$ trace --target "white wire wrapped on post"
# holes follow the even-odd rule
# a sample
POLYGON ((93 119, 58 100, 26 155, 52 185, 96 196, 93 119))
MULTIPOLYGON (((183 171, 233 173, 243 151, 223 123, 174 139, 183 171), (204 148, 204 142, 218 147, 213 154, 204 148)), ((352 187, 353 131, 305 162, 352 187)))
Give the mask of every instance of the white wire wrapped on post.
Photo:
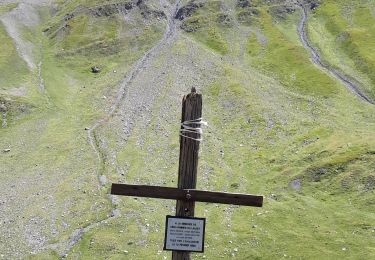
POLYGON ((180 136, 183 137, 197 141, 201 142, 203 140, 202 135, 203 134, 202 125, 207 126, 208 124, 207 122, 203 121, 202 122, 202 118, 197 118, 199 119, 189 120, 185 121, 181 123, 182 128, 181 128, 180 132, 180 136), (187 133, 192 133, 199 134, 200 136, 200 138, 196 138, 185 135, 187 133), (194 125, 198 125, 196 127, 190 126, 194 124, 194 125))

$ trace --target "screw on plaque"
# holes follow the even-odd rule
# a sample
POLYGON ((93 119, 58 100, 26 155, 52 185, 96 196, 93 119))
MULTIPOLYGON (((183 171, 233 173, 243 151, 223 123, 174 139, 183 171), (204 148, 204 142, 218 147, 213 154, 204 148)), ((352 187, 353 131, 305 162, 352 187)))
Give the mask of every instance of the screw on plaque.
POLYGON ((190 200, 192 196, 191 195, 189 192, 190 192, 188 189, 185 197, 187 200, 190 200))

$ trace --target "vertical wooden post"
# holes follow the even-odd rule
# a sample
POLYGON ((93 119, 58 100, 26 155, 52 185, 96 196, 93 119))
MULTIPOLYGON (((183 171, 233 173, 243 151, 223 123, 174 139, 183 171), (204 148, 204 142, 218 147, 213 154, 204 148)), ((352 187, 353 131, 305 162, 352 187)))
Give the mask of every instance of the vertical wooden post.
MULTIPOLYGON (((198 160, 199 144, 199 141, 193 140, 201 138, 199 133, 184 133, 184 135, 195 139, 192 139, 180 136, 180 154, 179 161, 178 184, 178 188, 183 189, 196 189, 198 160)), ((193 87, 190 94, 183 97, 182 104, 182 110, 181 123, 190 120, 195 120, 201 118, 202 114, 202 95, 197 93, 195 88, 193 87)), ((176 216, 184 216, 193 217, 195 205, 194 201, 184 201, 178 200, 176 206, 176 216)), ((190 260, 190 252, 172 252, 172 260, 190 260)), ((188 124, 192 127, 201 127, 197 124, 188 124)))

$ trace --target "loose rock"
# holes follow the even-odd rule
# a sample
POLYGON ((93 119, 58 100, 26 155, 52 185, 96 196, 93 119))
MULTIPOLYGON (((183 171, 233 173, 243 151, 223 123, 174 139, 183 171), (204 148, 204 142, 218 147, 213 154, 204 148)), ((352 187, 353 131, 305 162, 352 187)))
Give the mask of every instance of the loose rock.
POLYGON ((251 6, 250 1, 248 0, 237 0, 237 7, 241 8, 245 8, 251 6))
POLYGON ((0 112, 7 112, 7 108, 4 103, 1 103, 0 106, 0 112))
POLYGON ((91 67, 92 74, 93 73, 99 73, 101 71, 100 67, 96 66, 95 66, 91 67))

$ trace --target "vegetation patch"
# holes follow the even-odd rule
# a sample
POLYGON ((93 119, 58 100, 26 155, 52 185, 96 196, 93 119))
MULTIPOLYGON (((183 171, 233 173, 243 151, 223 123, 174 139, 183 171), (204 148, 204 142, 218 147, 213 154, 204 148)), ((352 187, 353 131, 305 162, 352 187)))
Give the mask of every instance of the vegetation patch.
POLYGON ((194 37, 213 50, 221 54, 226 54, 228 51, 228 43, 224 36, 224 30, 233 26, 233 20, 229 15, 222 12, 223 7, 221 1, 212 1, 202 4, 191 1, 184 7, 179 10, 181 10, 179 16, 175 18, 183 20, 181 27, 185 32, 192 33, 194 37))
POLYGON ((307 169, 306 172, 308 176, 308 177, 311 181, 318 182, 322 180, 324 178, 333 178, 335 174, 339 174, 345 171, 346 169, 347 164, 349 164, 349 162, 344 162, 346 163, 329 164, 323 165, 319 167, 315 167, 307 169))
POLYGON ((22 98, 11 98, 7 96, 0 95, 0 114, 2 126, 4 128, 16 123, 16 122, 24 117, 29 114, 30 114, 34 106, 31 104, 26 100, 22 98))
POLYGON ((154 18, 166 18, 166 16, 164 12, 163 11, 155 10, 149 7, 144 0, 137 0, 136 4, 139 9, 142 16, 147 19, 154 18))
POLYGON ((28 79, 29 74, 29 70, 24 60, 20 57, 15 45, 13 41, 9 36, 6 31, 1 22, 0 23, 0 50, 1 48, 0 57, 0 69, 1 73, 0 80, 0 90, 4 90, 16 87, 19 87, 21 83, 28 79))
POLYGON ((374 190, 375 188, 375 175, 370 175, 362 178, 362 182, 365 186, 365 190, 366 192, 370 192, 374 190))
POLYGON ((9 12, 13 9, 17 7, 19 5, 16 3, 13 3, 9 4, 0 4, 0 15, 4 14, 5 13, 9 12))
POLYGON ((256 19, 260 14, 259 10, 255 8, 247 8, 249 9, 239 11, 237 14, 238 21, 244 24, 248 25, 252 25, 256 19))
POLYGON ((327 0, 315 11, 309 31, 313 41, 315 43, 323 57, 330 59, 327 63, 349 75, 353 76, 361 82, 361 86, 366 94, 373 98, 375 97, 375 77, 373 72, 375 69, 375 49, 371 39, 375 32, 375 18, 370 9, 365 2, 351 2, 346 0, 341 2, 327 0), (325 35, 325 37, 318 37, 318 35, 325 35))
POLYGON ((374 160, 374 156, 369 152, 361 152, 348 152, 341 155, 333 155, 327 159, 323 158, 322 160, 324 163, 320 165, 308 167, 305 171, 304 176, 300 177, 307 182, 317 182, 324 186, 329 187, 337 193, 346 192, 368 192, 374 190, 374 178, 373 174, 364 172, 362 168, 374 160))
POLYGON ((289 14, 293 14, 296 10, 295 6, 289 5, 280 5, 276 6, 273 6, 268 9, 268 11, 273 18, 277 20, 286 20, 289 14))
POLYGON ((95 18, 82 14, 75 17, 68 22, 66 34, 63 39, 61 45, 64 50, 69 50, 79 48, 83 46, 91 44, 97 41, 110 41, 116 38, 117 34, 117 20, 115 19, 95 18))
POLYGON ((210 48, 216 51, 221 54, 226 54, 228 51, 228 46, 226 41, 222 34, 217 28, 213 27, 196 34, 198 35, 195 36, 199 38, 201 37, 203 42, 204 43, 210 48))
MULTIPOLYGON (((255 66, 259 67, 263 70, 276 73, 280 81, 288 88, 306 94, 327 96, 336 93, 337 87, 333 80, 325 73, 314 66, 309 59, 309 57, 304 48, 297 43, 293 42, 284 32, 274 25, 272 17, 268 12, 262 11, 262 23, 260 24, 262 31, 267 36, 267 45, 261 45, 256 39, 255 33, 250 36, 247 48, 250 60, 255 66)), ((290 20, 281 26, 283 27, 290 26, 290 20)))

